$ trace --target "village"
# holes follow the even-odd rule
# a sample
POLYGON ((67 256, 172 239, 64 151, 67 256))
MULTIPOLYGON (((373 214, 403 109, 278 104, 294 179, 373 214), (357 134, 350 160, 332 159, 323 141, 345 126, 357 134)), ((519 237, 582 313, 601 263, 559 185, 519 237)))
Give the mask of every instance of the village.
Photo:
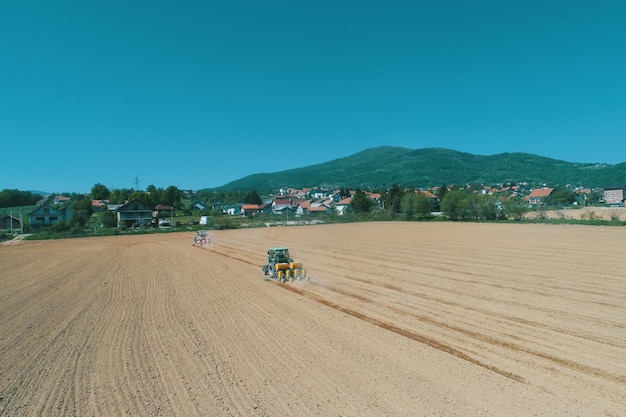
MULTIPOLYGON (((318 187, 297 189, 289 188, 277 190, 275 195, 264 198, 260 203, 240 202, 228 204, 221 202, 208 202, 195 199, 196 194, 190 191, 185 197, 188 204, 178 204, 178 209, 171 205, 161 204, 153 205, 139 199, 131 199, 121 203, 112 203, 106 199, 91 199, 90 216, 106 213, 107 227, 126 228, 157 228, 164 229, 181 225, 181 217, 192 215, 192 219, 186 219, 185 223, 208 225, 210 217, 217 215, 248 218, 263 216, 276 222, 295 222, 299 219, 313 220, 328 216, 342 216, 359 211, 355 199, 361 198, 370 210, 385 210, 390 203, 388 195, 376 192, 318 187)), ((443 194, 441 187, 403 190, 404 195, 418 196, 427 202, 429 212, 441 214, 441 195, 455 190, 479 196, 488 196, 499 211, 507 201, 515 200, 522 203, 524 211, 536 211, 556 205, 564 205, 563 201, 554 201, 555 187, 531 187, 527 182, 509 186, 447 186, 443 194)), ((44 231, 61 222, 70 223, 77 209, 72 197, 60 194, 44 196, 36 204, 36 208, 29 211, 17 210, 3 213, 0 219, 0 229, 12 234, 25 232, 36 233, 44 231)), ((567 207, 584 207, 589 205, 603 207, 623 206, 626 184, 621 184, 600 189, 591 189, 580 186, 569 189, 567 207)), ((82 195, 83 200, 90 199, 91 195, 82 195)))

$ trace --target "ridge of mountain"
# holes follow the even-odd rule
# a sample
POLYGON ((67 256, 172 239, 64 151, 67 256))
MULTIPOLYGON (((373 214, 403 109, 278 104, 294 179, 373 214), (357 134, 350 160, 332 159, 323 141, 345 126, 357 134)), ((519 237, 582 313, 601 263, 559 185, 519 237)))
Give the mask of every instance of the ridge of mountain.
POLYGON ((287 187, 300 188, 318 186, 333 188, 348 187, 367 189, 385 189, 395 184, 413 188, 457 184, 503 184, 513 182, 545 183, 553 186, 564 185, 582 185, 588 188, 604 187, 610 184, 626 183, 626 162, 614 165, 599 163, 587 163, 569 162, 521 152, 505 153, 483 156, 442 148, 407 149, 402 147, 382 146, 365 150, 349 156, 314 165, 271 173, 252 174, 213 189, 220 190, 254 190, 265 192, 287 187))

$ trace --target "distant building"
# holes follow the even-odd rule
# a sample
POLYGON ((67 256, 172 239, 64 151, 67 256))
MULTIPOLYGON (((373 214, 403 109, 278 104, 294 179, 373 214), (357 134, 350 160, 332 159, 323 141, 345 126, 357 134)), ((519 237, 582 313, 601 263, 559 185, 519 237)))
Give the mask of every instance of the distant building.
POLYGON ((117 209, 117 227, 125 226, 130 227, 144 227, 151 226, 153 214, 152 207, 138 200, 131 200, 117 209))
POLYGON ((6 215, 0 218, 0 230, 3 230, 16 232, 21 230, 21 223, 20 219, 11 215, 6 215))
POLYGON ((604 199, 606 204, 624 204, 624 197, 626 193, 626 184, 621 184, 617 185, 612 185, 604 188, 604 199))
POLYGON ((30 212, 29 215, 31 232, 36 233, 61 221, 69 221, 73 215, 73 210, 68 207, 59 210, 53 207, 48 202, 43 205, 30 212))
POLYGON ((528 202, 530 206, 535 207, 549 205, 552 195, 554 188, 544 188, 540 189, 534 189, 528 197, 528 202))

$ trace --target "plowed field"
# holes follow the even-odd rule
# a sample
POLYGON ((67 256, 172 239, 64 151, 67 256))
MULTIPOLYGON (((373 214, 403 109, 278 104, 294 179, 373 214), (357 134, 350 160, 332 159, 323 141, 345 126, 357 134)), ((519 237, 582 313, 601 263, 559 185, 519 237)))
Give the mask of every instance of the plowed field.
POLYGON ((29 242, 0 245, 0 416, 551 416, 626 416, 626 228, 617 227, 389 222, 270 228, 212 232, 215 244, 204 249, 191 246, 195 232, 29 242), (312 280, 283 284, 263 280, 261 269, 269 247, 285 245, 307 268, 312 280))

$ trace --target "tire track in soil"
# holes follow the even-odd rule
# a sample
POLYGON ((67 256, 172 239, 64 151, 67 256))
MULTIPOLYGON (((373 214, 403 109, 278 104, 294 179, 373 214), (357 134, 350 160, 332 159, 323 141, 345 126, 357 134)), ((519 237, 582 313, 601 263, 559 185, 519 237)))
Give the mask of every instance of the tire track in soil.
POLYGON ((326 306, 364 321, 384 329, 398 334, 459 358, 518 382, 526 383, 525 379, 519 375, 495 367, 471 357, 463 352, 451 346, 439 341, 421 334, 401 328, 391 323, 385 322, 350 308, 343 306, 312 293, 299 288, 287 285, 283 285, 273 282, 274 285, 281 285, 282 288, 308 298, 326 306))
MULTIPOLYGON (((380 302, 374 302, 372 298, 330 285, 323 285, 324 289, 367 303, 389 310, 404 316, 408 316, 438 328, 443 328, 469 337, 479 342, 501 347, 511 352, 523 353, 549 362, 553 364, 616 384, 626 384, 626 375, 612 373, 602 369, 564 358, 516 343, 499 339, 480 332, 468 330, 469 326, 465 327, 451 324, 423 315, 416 314, 390 305, 385 305, 380 302)), ((441 350, 476 364, 481 365, 481 361, 468 355, 449 345, 439 342, 435 339, 427 340, 421 335, 411 331, 364 314, 350 308, 342 306, 314 294, 310 297, 321 303, 371 323, 377 325, 433 347, 443 346, 441 350), (461 355, 455 353, 460 351, 461 355)), ((562 329, 551 329, 537 322, 518 320, 514 317, 502 315, 496 315, 492 312, 456 303, 450 303, 442 299, 404 290, 397 286, 388 284, 378 284, 371 280, 342 276, 346 279, 361 283, 366 283, 376 287, 389 289, 444 304, 448 304, 484 314, 490 317, 520 322, 524 324, 529 324, 538 329, 547 329, 552 330, 571 337, 573 332, 562 329)), ((496 367, 488 365, 487 369, 501 374, 505 374, 496 367)), ((555 373, 556 369, 552 366, 546 365, 545 368, 555 373)), ((280 285, 289 290, 295 291, 286 285, 280 285)), ((624 346, 613 343, 608 343, 616 347, 624 346)), ((523 382, 524 378, 518 375, 514 375, 522 379, 518 382, 523 382)), ((582 339, 588 339, 588 337, 577 335, 582 339)), ((407 305, 411 310, 415 307, 411 305, 407 305)), ((312 285, 316 285, 314 281, 312 285)), ((294 290, 298 292, 302 290, 294 290)))

